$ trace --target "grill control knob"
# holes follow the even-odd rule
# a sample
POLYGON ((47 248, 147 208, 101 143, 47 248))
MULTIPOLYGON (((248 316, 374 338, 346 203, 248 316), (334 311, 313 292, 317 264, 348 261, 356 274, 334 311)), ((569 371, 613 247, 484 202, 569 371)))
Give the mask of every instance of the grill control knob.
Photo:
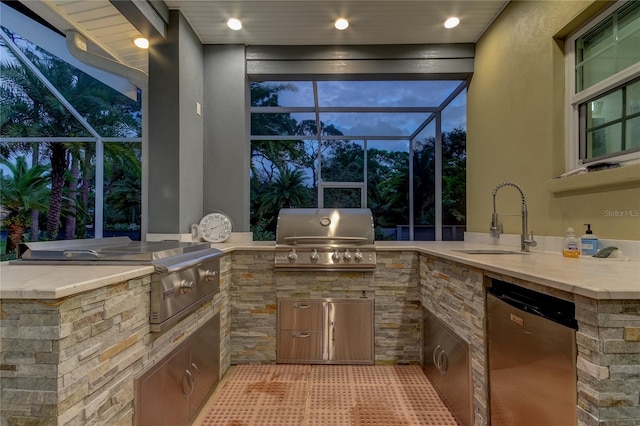
POLYGON ((204 272, 204 276, 206 281, 210 281, 214 280, 218 273, 217 271, 211 270, 207 270, 204 272))
POLYGON ((352 258, 352 256, 348 249, 345 249, 345 252, 343 258, 345 262, 350 262, 352 258))
POLYGON ((295 249, 292 249, 287 256, 287 260, 288 259, 290 263, 295 263, 297 260, 298 256, 295 249))
POLYGON ((363 260, 363 254, 358 250, 356 250, 356 252, 354 256, 355 261, 358 263, 362 262, 363 260))
POLYGON ((335 249, 334 253, 332 254, 332 258, 333 262, 337 263, 341 260, 338 249, 335 249))
POLYGON ((317 249, 313 249, 312 253, 310 255, 310 261, 313 263, 317 263, 319 259, 319 255, 317 249))
POLYGON ((191 292, 194 284, 194 283, 195 282, 184 279, 178 283, 178 286, 180 293, 186 293, 191 292))

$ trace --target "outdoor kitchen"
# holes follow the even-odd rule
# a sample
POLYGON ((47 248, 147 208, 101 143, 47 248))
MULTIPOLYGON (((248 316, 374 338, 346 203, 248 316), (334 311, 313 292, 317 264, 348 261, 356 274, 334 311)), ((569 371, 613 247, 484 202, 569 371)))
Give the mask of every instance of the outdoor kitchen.
POLYGON ((352 25, 334 27, 335 2, 93 0, 2 1, 1 49, 13 59, 2 67, 3 102, 0 217, 8 261, 0 262, 0 426, 62 425, 173 426, 325 426, 330 424, 501 426, 637 426, 640 421, 640 128, 638 51, 640 8, 639 2, 415 1, 343 2, 352 25), (455 28, 444 24, 453 7, 466 10, 455 28), (238 8, 247 17, 232 30, 229 10, 238 8), (65 91, 48 82, 64 75, 65 91), (147 48, 132 46, 138 36, 146 38, 147 48), (610 68, 620 55, 623 69, 610 68), (14 65, 25 74, 4 72, 14 65), (34 186, 18 184, 32 176, 34 186))
MULTIPOLYGON (((448 328, 469 343, 469 386, 471 406, 466 408, 478 424, 489 424, 484 319, 484 296, 487 277, 496 278, 538 291, 574 301, 578 323, 578 418, 583 418, 581 412, 598 412, 600 405, 589 397, 593 388, 616 380, 618 369, 624 369, 625 345, 634 345, 633 329, 624 322, 625 317, 632 322, 639 305, 632 300, 637 283, 635 262, 617 265, 620 271, 605 293, 600 288, 599 265, 583 264, 569 276, 558 271, 553 276, 541 273, 540 263, 555 271, 562 259, 551 253, 535 253, 535 262, 521 262, 522 256, 495 256, 483 259, 457 251, 487 246, 472 242, 410 243, 391 244, 376 241, 376 269, 367 271, 280 271, 275 267, 276 245, 256 243, 225 243, 212 245, 220 251, 220 289, 197 303, 199 307, 167 330, 153 333, 150 321, 152 283, 157 269, 152 265, 2 265, 2 283, 20 282, 19 286, 2 285, 3 347, 21 348, 4 359, 3 417, 25 416, 63 424, 93 422, 113 424, 135 424, 139 389, 135 382, 193 340, 200 330, 219 318, 219 377, 233 365, 279 363, 278 301, 294 300, 303 305, 315 300, 374 301, 374 364, 423 364, 426 360, 422 347, 422 316, 426 309, 446 323, 448 328), (619 355, 603 366, 598 342, 615 342, 592 334, 589 330, 605 325, 618 328, 623 339, 606 346, 619 355), (45 376, 33 381, 30 370, 45 376)), ((186 407, 186 418, 191 418, 199 409, 186 407)), ((186 390, 196 381, 185 379, 186 390)), ((199 391, 209 395, 213 388, 199 391)), ((189 374, 197 374, 194 367, 189 374)))

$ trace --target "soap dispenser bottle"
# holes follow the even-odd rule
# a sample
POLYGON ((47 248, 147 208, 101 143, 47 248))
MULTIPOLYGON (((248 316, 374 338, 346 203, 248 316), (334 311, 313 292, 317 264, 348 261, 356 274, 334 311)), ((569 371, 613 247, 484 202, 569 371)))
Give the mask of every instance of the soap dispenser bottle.
POLYGON ((566 235, 563 241, 563 249, 562 247, 564 257, 574 258, 578 258, 580 254, 579 241, 575 236, 574 229, 571 227, 567 229, 566 235))
POLYGON ((589 223, 584 225, 588 227, 585 233, 580 239, 581 255, 586 255, 593 256, 598 250, 598 238, 592 231, 589 223))

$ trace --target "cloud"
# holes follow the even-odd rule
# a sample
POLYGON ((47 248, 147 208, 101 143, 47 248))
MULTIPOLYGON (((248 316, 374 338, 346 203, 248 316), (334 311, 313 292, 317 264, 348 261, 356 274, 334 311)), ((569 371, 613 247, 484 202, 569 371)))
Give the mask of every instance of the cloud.
MULTIPOLYGON (((319 107, 439 107, 442 103, 460 83, 460 81, 317 81, 319 107)), ((321 113, 321 119, 326 125, 332 124, 346 135, 369 136, 410 136, 429 117, 429 113, 352 113, 321 113)), ((279 93, 280 106, 297 106, 314 107, 314 102, 312 81, 286 83, 296 87, 296 91, 283 91, 279 93)), ((442 130, 448 131, 458 127, 466 127, 466 92, 462 92, 443 112, 442 130)))

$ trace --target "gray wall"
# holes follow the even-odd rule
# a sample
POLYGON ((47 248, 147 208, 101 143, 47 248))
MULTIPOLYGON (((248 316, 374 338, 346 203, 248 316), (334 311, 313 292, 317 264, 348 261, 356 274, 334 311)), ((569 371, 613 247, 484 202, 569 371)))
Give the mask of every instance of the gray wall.
POLYGON ((152 123, 150 135, 149 233, 188 233, 190 223, 198 223, 203 215, 216 211, 226 212, 231 218, 236 232, 250 232, 250 99, 248 75, 255 79, 299 78, 344 78, 375 79, 379 78, 458 79, 469 77, 473 68, 474 45, 398 46, 392 49, 382 46, 370 46, 366 50, 343 47, 307 47, 293 50, 289 47, 246 47, 242 45, 202 45, 178 11, 172 11, 167 41, 155 47, 150 54, 150 114, 152 123), (196 102, 202 103, 202 117, 196 115, 196 102), (359 66, 364 59, 368 63, 365 70, 359 66))
POLYGON ((190 233, 189 224, 198 222, 202 216, 203 161, 202 151, 203 139, 202 117, 196 115, 196 101, 202 102, 203 76, 202 45, 183 16, 177 11, 171 11, 167 33, 167 38, 152 44, 149 50, 149 115, 151 124, 149 130, 149 204, 148 233, 190 233))
POLYGON ((250 195, 250 123, 249 108, 250 102, 245 64, 245 47, 241 45, 205 45, 204 50, 204 115, 206 119, 204 125, 204 215, 216 210, 225 212, 230 216, 234 226, 234 232, 249 232, 250 214, 249 209, 250 195))

